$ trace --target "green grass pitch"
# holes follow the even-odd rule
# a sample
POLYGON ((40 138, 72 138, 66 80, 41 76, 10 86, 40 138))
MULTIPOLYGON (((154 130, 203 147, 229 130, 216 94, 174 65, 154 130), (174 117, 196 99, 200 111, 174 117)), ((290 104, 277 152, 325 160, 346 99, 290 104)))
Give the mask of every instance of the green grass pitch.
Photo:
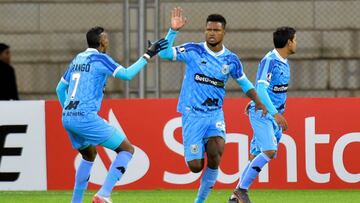
MULTIPOLYGON (((360 190, 251 190, 249 193, 253 203, 360 203, 360 190)), ((132 191, 127 190, 123 191, 115 191, 112 196, 113 202, 116 203, 192 203, 196 194, 196 190, 148 190, 132 191)), ((0 191, 0 202, 8 203, 69 203, 71 198, 71 192, 69 191, 29 192, 16 192, 0 191)), ((227 199, 232 190, 213 190, 208 198, 207 203, 227 203, 227 199)), ((84 203, 88 203, 91 202, 92 195, 94 195, 95 191, 90 191, 85 194, 84 203)))

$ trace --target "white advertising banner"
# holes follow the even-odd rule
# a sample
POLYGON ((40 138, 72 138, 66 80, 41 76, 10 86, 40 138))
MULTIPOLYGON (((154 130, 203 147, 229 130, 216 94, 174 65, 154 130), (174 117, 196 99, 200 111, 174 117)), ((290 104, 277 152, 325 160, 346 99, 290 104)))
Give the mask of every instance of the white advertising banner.
POLYGON ((45 101, 1 101, 0 104, 0 190, 47 190, 46 156, 45 133, 45 101))

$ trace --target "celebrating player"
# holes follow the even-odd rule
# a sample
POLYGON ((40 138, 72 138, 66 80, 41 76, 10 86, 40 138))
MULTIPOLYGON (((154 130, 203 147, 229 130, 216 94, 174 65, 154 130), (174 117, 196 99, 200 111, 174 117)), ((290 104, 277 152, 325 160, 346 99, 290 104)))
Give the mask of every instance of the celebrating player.
POLYGON ((230 75, 235 79, 247 96, 254 100, 257 109, 262 109, 264 114, 266 114, 266 109, 257 96, 253 86, 244 73, 242 65, 237 55, 225 48, 223 44, 223 40, 225 33, 226 20, 223 16, 216 14, 209 15, 206 21, 205 38, 206 42, 196 43, 186 43, 180 46, 172 47, 177 33, 186 23, 186 19, 181 8, 174 8, 171 13, 171 27, 166 37, 169 42, 169 47, 159 53, 160 58, 185 62, 186 66, 186 70, 182 86, 177 110, 182 113, 183 141, 184 145, 185 159, 191 171, 197 173, 203 170, 204 164, 204 154, 206 151, 207 157, 207 166, 201 180, 201 184, 196 198, 194 203, 200 203, 204 202, 215 183, 218 175, 218 170, 225 143, 225 126, 222 106, 225 93, 225 85, 230 75))
POLYGON ((249 104, 248 109, 249 119, 253 129, 254 133, 251 143, 250 152, 250 160, 242 174, 238 184, 231 197, 228 203, 250 203, 247 191, 254 180, 258 175, 265 164, 275 157, 282 134, 287 128, 287 124, 286 119, 281 115, 284 113, 287 94, 288 85, 290 78, 290 67, 287 60, 288 56, 295 53, 296 49, 296 29, 289 27, 279 27, 273 34, 273 40, 275 49, 266 54, 259 64, 256 81, 256 89, 261 100, 267 108, 268 112, 264 118, 260 112, 255 112, 255 108, 253 102, 249 104))
POLYGON ((93 203, 107 203, 112 202, 110 196, 112 190, 115 184, 122 176, 125 172, 128 164, 132 157, 134 152, 134 148, 124 134, 98 116, 97 112, 99 111, 103 97, 103 90, 106 83, 107 77, 111 75, 124 80, 131 80, 147 63, 149 59, 163 49, 167 48, 167 41, 162 39, 150 45, 145 54, 134 63, 130 67, 126 68, 117 63, 109 56, 105 54, 109 44, 108 36, 105 30, 100 27, 94 27, 87 32, 86 37, 89 48, 79 54, 73 59, 64 75, 59 82, 56 91, 60 102, 63 108, 62 117, 62 122, 69 135, 73 148, 77 149, 82 155, 82 160, 76 172, 75 183, 72 199, 72 203, 78 203, 82 202, 84 192, 87 187, 92 166, 96 156, 96 145, 100 145, 115 151, 117 155, 111 165, 107 176, 104 183, 101 188, 93 198, 93 203))

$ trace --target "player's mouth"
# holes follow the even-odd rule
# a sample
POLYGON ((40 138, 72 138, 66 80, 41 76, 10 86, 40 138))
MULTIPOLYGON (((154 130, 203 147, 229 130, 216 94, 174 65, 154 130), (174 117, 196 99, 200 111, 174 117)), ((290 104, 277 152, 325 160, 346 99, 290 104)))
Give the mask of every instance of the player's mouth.
POLYGON ((207 39, 211 42, 215 42, 217 40, 213 37, 210 37, 207 39))

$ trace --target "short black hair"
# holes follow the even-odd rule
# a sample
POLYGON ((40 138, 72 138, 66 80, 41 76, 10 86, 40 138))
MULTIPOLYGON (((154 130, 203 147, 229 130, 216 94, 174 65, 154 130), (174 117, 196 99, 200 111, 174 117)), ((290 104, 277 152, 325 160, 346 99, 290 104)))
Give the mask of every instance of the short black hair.
POLYGON ((100 27, 101 26, 97 26, 92 28, 87 32, 87 34, 86 35, 88 47, 91 48, 98 48, 100 45, 100 35, 105 31, 104 28, 100 27))
POLYGON ((10 48, 10 46, 4 43, 0 43, 0 53, 1 53, 6 50, 10 48))
POLYGON ((290 27, 283 26, 285 27, 280 27, 276 29, 276 30, 273 34, 273 40, 275 48, 281 48, 285 47, 289 39, 290 40, 292 41, 294 38, 296 31, 294 28, 290 27))
POLYGON ((222 15, 218 14, 211 14, 207 17, 206 22, 206 23, 211 22, 220 22, 225 30, 226 22, 226 20, 222 15))

